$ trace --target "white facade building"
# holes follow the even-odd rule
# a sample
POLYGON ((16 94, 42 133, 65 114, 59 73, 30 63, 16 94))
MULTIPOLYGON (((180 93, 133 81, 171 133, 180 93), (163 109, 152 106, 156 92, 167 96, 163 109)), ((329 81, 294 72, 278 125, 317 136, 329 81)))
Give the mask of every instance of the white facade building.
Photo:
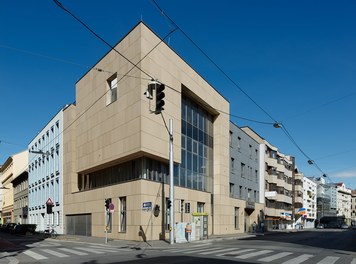
POLYGON ((304 228, 314 228, 315 226, 315 222, 317 215, 317 184, 308 178, 307 177, 303 177, 303 206, 305 209, 305 213, 303 216, 304 220, 303 224, 304 228))
POLYGON ((37 224, 37 230, 44 230, 50 227, 55 229, 58 234, 63 234, 63 187, 62 183, 63 177, 63 164, 62 160, 63 154, 63 112, 66 107, 59 111, 29 144, 29 167, 28 171, 29 193, 29 222, 32 224, 37 224), (46 206, 47 203, 53 203, 52 213, 47 213, 46 206))

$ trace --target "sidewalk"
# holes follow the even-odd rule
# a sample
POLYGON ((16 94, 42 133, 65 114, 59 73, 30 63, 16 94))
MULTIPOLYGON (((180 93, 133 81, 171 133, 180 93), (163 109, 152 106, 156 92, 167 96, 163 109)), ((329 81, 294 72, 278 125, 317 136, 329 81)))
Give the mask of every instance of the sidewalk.
MULTIPOLYGON (((119 240, 109 238, 107 244, 105 237, 101 237, 66 235, 60 235, 55 239, 50 241, 57 241, 55 240, 66 242, 82 243, 100 245, 106 245, 111 247, 124 248, 129 248, 140 249, 144 248, 149 249, 163 249, 167 248, 172 247, 168 240, 154 240, 145 242, 141 241, 119 240)), ((214 241, 218 241, 240 239, 249 238, 259 236, 275 234, 281 232, 290 233, 301 232, 306 230, 304 229, 295 229, 293 230, 275 230, 267 231, 263 233, 258 232, 256 233, 244 233, 224 235, 214 235, 207 237, 209 239, 192 241, 190 244, 208 243, 214 241)), ((172 245, 178 245, 183 246, 189 244, 189 243, 175 243, 172 245)))
MULTIPOLYGON (((133 241, 123 240, 109 239, 107 244, 104 237, 91 237, 83 236, 65 235, 61 235, 52 241, 58 240, 64 242, 66 241, 71 242, 96 244, 97 245, 107 245, 113 247, 124 248, 137 248, 135 249, 144 248, 150 248, 154 249, 167 248, 171 247, 171 246, 168 240, 154 240, 145 242, 141 241, 133 241)), ((190 244, 208 243, 214 241, 230 240, 235 239, 240 239, 258 236, 259 235, 264 235, 260 233, 253 234, 251 233, 240 233, 242 234, 222 235, 211 235, 208 239, 202 240, 197 240, 190 242, 190 244)), ((189 243, 174 243, 174 245, 179 245, 183 246, 189 244, 189 243)))

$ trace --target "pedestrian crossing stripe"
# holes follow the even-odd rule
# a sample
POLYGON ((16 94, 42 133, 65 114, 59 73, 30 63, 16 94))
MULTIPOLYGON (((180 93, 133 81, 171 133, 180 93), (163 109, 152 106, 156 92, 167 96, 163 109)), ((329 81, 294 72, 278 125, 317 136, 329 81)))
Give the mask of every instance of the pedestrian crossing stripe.
POLYGON ((61 258, 65 257, 69 257, 70 256, 65 254, 49 249, 41 249, 41 251, 45 252, 54 256, 61 258))
POLYGON ((234 258, 245 259, 250 258, 262 255, 273 252, 272 250, 263 250, 259 251, 246 254, 240 255, 241 256, 237 256, 234 258))
POLYGON ((58 248, 59 250, 69 253, 80 256, 84 256, 89 254, 87 253, 76 250, 65 248, 58 248))
POLYGON ((35 252, 31 250, 27 250, 22 253, 26 254, 28 256, 37 260, 41 260, 48 259, 48 258, 35 252))
POLYGON ((294 253, 288 252, 280 252, 282 253, 278 253, 271 256, 266 257, 259 259, 258 260, 258 261, 263 262, 270 262, 278 259, 283 258, 292 254, 294 253))

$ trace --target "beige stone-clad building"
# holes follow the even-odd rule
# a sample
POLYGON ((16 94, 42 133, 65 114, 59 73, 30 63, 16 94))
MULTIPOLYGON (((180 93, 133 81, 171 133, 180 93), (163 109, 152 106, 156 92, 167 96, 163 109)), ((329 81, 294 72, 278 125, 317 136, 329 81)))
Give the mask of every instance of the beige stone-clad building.
MULTIPOLYGON (((142 230, 148 240, 169 239, 169 212, 174 211, 174 222, 193 225, 193 236, 198 239, 211 234, 230 234, 244 232, 244 209, 247 202, 229 196, 229 114, 229 102, 194 70, 141 21, 110 51, 93 66, 76 84, 76 105, 71 105, 64 113, 64 178, 63 182, 65 225, 65 234, 72 234, 104 237, 107 228, 109 238, 133 240, 140 240, 139 231, 142 230), (173 122, 174 183, 174 201, 171 208, 167 208, 169 196, 169 135, 167 126, 171 118, 173 122), (165 105, 161 114, 155 114, 155 90, 152 97, 145 92, 152 77, 165 85, 165 105), (104 206, 107 198, 109 210, 104 206)), ((256 218, 262 206, 256 204, 256 212, 249 215, 256 218)))
MULTIPOLYGON (((14 208, 14 192, 13 181, 22 175, 22 174, 27 172, 28 162, 28 152, 27 150, 15 154, 9 157, 5 162, 0 168, 0 178, 2 190, 1 189, 2 195, 2 205, 1 218, 3 224, 8 223, 14 223, 14 221, 19 219, 15 217, 14 208)), ((21 205, 25 206, 27 202, 25 201, 24 197, 20 197, 24 199, 21 205)), ((16 198, 16 204, 15 209, 17 209, 18 203, 16 198)))

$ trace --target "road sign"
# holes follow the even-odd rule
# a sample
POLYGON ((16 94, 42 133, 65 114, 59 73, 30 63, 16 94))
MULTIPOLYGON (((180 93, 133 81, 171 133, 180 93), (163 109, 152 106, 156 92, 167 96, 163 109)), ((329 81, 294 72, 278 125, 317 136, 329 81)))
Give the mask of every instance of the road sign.
POLYGON ((52 202, 51 198, 48 198, 47 202, 45 203, 48 205, 53 205, 53 200, 52 202))
POLYGON ((109 210, 112 214, 114 211, 114 209, 115 207, 113 203, 110 203, 109 206, 109 210))

